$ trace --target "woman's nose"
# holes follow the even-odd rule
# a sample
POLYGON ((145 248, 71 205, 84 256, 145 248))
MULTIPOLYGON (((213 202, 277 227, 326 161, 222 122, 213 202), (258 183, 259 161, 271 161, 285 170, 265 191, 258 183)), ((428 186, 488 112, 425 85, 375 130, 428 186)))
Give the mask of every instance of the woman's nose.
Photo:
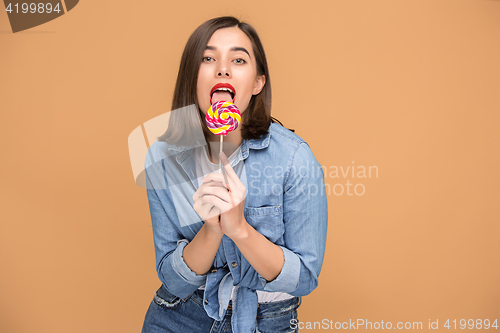
POLYGON ((217 76, 220 77, 230 77, 231 75, 230 71, 227 65, 223 64, 221 64, 218 69, 217 72, 217 76))

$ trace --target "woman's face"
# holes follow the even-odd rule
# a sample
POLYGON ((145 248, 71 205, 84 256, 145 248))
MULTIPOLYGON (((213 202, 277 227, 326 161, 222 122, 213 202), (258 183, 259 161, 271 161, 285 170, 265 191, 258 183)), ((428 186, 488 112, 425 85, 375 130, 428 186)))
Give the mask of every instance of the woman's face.
POLYGON ((265 75, 257 76, 256 62, 251 41, 247 35, 237 27, 229 27, 216 30, 207 44, 199 70, 197 85, 197 96, 199 105, 204 115, 212 103, 222 100, 233 102, 242 112, 248 107, 251 97, 259 93, 262 89, 265 83, 265 75))

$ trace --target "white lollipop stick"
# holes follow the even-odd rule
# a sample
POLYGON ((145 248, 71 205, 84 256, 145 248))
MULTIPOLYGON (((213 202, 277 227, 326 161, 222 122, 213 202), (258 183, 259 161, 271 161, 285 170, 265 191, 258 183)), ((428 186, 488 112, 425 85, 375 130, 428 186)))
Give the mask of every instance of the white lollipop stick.
MULTIPOLYGON (((222 161, 220 158, 220 153, 219 155, 219 173, 222 173, 224 177, 224 179, 226 186, 229 186, 228 179, 226 175, 226 171, 222 172, 222 161)), ((223 142, 223 135, 220 135, 220 152, 222 152, 223 142)), ((234 203, 231 195, 231 202, 233 207, 234 207, 234 203)))
MULTIPOLYGON (((222 151, 223 142, 223 135, 220 135, 220 154, 223 150, 222 151)), ((220 158, 220 155, 219 157, 219 173, 222 173, 222 162, 220 158)))

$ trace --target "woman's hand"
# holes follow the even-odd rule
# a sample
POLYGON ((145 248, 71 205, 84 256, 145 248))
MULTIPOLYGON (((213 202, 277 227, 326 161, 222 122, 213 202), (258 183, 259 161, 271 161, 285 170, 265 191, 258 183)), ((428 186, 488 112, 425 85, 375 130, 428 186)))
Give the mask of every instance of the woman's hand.
POLYGON ((207 200, 207 197, 211 195, 211 193, 220 192, 219 186, 214 183, 203 183, 193 195, 193 200, 194 202, 193 207, 200 217, 205 221, 207 226, 211 232, 218 234, 223 234, 220 224, 220 217, 221 211, 215 206, 207 200))
POLYGON ((219 156, 224 165, 227 177, 223 174, 219 173, 212 173, 206 176, 203 180, 203 184, 200 188, 204 187, 200 192, 203 196, 202 201, 210 207, 214 206, 214 209, 221 213, 219 226, 224 234, 231 238, 240 237, 246 232, 247 223, 244 217, 244 204, 246 192, 246 188, 240 180, 230 164, 225 154, 222 151, 219 156))
MULTIPOLYGON (((236 174, 224 154, 220 153, 220 158, 223 163, 227 175, 218 173, 212 173, 208 175, 203 179, 203 183, 193 198, 197 195, 201 196, 197 205, 201 207, 209 207, 214 211, 221 212, 220 221, 217 223, 213 223, 214 220, 208 220, 204 227, 211 223, 213 228, 216 224, 221 232, 231 238, 246 259, 261 276, 268 281, 272 281, 278 276, 282 269, 284 264, 284 253, 280 246, 274 244, 251 226, 248 223, 244 217, 244 206, 246 191, 245 187, 236 174)), ((192 261, 192 257, 188 251, 188 259, 192 261)), ((209 269, 208 265, 199 270, 209 269)), ((217 248, 213 247, 212 250, 216 252, 217 248)), ((194 250, 190 253, 194 256, 194 250)), ((188 244, 185 249, 190 245, 188 244)))

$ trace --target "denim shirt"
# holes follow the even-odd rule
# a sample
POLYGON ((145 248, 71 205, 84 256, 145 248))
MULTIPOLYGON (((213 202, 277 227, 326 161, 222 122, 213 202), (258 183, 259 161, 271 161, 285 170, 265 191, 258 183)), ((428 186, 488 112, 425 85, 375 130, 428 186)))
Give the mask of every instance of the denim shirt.
POLYGON ((228 306, 234 284, 236 288, 232 303, 233 312, 231 323, 234 332, 254 332, 258 301, 256 290, 288 293, 294 296, 303 296, 312 292, 317 286, 325 249, 328 214, 323 170, 306 142, 296 134, 275 123, 271 123, 267 134, 258 139, 242 140, 240 157, 244 162, 245 186, 247 190, 244 205, 244 216, 247 222, 259 232, 282 249, 284 256, 284 264, 280 273, 273 281, 267 281, 252 267, 229 237, 223 236, 211 270, 203 275, 198 275, 187 266, 182 257, 184 247, 192 240, 204 223, 194 210, 192 196, 200 184, 196 176, 196 165, 194 150, 200 148, 174 146, 162 141, 155 142, 149 149, 145 164, 147 191, 151 215, 158 277, 168 291, 181 298, 185 298, 205 284, 204 307, 208 315, 217 321, 222 319, 228 306))

